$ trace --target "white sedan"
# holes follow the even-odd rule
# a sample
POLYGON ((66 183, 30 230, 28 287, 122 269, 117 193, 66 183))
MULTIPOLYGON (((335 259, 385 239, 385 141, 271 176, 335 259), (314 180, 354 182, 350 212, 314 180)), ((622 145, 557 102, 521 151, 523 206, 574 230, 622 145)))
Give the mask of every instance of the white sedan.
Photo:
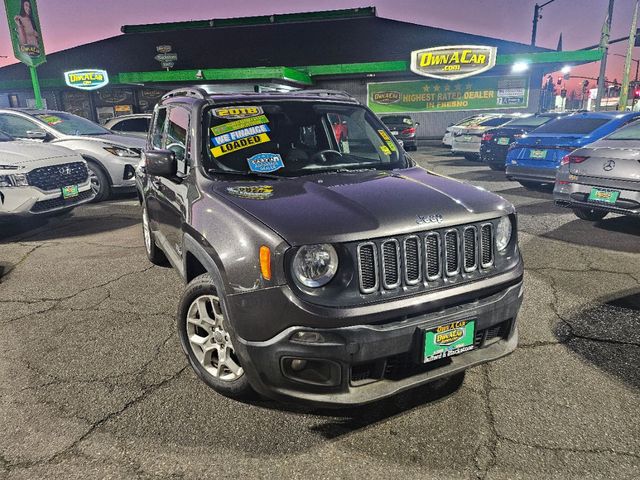
POLYGON ((0 131, 0 218, 8 218, 22 215, 26 216, 61 213, 71 210, 76 206, 91 201, 95 196, 95 192, 92 188, 86 162, 80 155, 69 149, 59 146, 27 141, 17 141, 0 131))

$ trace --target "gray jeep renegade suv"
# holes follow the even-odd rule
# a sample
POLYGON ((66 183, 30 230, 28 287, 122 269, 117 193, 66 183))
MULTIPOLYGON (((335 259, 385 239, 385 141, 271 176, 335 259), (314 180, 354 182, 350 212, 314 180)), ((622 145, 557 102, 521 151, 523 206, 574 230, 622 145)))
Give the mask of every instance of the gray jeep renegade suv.
POLYGON ((171 262, 187 283, 177 313, 180 341, 191 365, 202 380, 222 394, 238 398, 255 391, 272 398, 326 405, 364 404, 437 379, 462 374, 465 369, 509 354, 517 345, 516 317, 522 300, 523 267, 517 243, 515 208, 502 198, 477 187, 433 174, 417 166, 373 113, 345 93, 326 91, 211 95, 199 89, 189 88, 167 93, 155 110, 147 145, 137 177, 143 212, 143 232, 148 258, 154 263, 171 262), (348 136, 335 134, 335 123, 348 130, 348 136))

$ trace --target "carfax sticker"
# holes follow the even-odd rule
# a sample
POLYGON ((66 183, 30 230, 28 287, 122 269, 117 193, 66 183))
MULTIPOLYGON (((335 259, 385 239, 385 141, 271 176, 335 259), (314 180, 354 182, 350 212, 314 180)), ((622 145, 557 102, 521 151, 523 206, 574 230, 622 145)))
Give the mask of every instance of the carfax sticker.
POLYGON ((465 320, 452 322, 448 324, 439 326, 436 328, 425 332, 424 343, 423 362, 429 362, 453 356, 474 349, 475 325, 475 320, 465 320))
POLYGON ((269 137, 265 132, 261 134, 241 139, 211 148, 211 151, 214 157, 218 157, 246 148, 271 141, 269 137))
POLYGON ((221 135, 228 132, 253 126, 261 124, 265 124, 269 122, 268 118, 264 115, 258 115, 258 116, 232 121, 225 124, 219 125, 211 128, 211 132, 216 136, 221 135))
POLYGON ((232 107, 225 107, 217 108, 213 110, 213 115, 219 118, 240 119, 260 115, 264 113, 262 107, 256 106, 234 106, 232 107))
POLYGON ((237 130, 233 131, 211 138, 212 143, 217 146, 231 142, 237 140, 251 136, 257 135, 263 133, 271 131, 267 125, 262 124, 237 130))
POLYGON ((269 185, 259 185, 255 186, 253 185, 251 186, 236 186, 227 188, 227 192, 231 195, 235 196, 239 198, 247 199, 262 200, 269 198, 273 195, 273 187, 269 185))
POLYGON ((284 167, 284 164, 280 155, 271 153, 262 153, 253 156, 247 159, 250 170, 254 172, 265 173, 272 172, 284 167))

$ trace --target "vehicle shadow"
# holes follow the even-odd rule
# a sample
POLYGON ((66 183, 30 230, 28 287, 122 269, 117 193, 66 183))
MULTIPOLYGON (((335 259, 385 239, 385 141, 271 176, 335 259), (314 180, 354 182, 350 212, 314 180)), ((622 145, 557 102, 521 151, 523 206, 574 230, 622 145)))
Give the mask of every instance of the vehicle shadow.
MULTIPOLYGON (((121 205, 117 200, 98 204, 90 204, 82 205, 67 213, 57 216, 43 216, 12 219, 0 221, 0 244, 24 241, 44 241, 96 234, 124 228, 140 223, 140 214, 139 207, 128 202, 121 205)), ((121 196, 117 198, 131 200, 121 196)))
POLYGON ((603 299, 596 305, 581 311, 557 325, 554 333, 565 346, 589 362, 634 388, 640 388, 640 373, 637 368, 640 363, 640 331, 637 327, 640 316, 640 290, 626 291, 622 296, 611 299, 603 299))
POLYGON ((578 219, 567 223, 556 229, 543 234, 543 237, 589 247, 595 247, 609 250, 633 253, 640 253, 640 219, 624 216, 607 218, 595 223, 578 219), (599 234, 594 234, 594 229, 600 230, 599 234))
POLYGON ((455 394, 464 383, 464 372, 446 379, 440 380, 400 393, 389 398, 374 402, 363 407, 335 408, 315 408, 278 402, 266 399, 257 399, 247 402, 251 405, 269 410, 285 411, 295 415, 310 415, 327 418, 325 422, 311 427, 311 431, 320 435, 325 439, 330 440, 388 419, 405 414, 416 408, 442 401, 455 394))

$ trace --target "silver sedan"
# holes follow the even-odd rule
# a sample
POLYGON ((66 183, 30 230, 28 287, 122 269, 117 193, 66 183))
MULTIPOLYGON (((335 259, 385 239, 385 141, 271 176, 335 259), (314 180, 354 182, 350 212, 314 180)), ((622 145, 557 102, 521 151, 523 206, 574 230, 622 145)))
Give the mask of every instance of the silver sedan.
POLYGON ((590 221, 597 221, 602 219, 610 212, 640 217, 640 121, 635 121, 598 141, 576 150, 564 158, 557 174, 553 198, 558 205, 571 208, 579 218, 590 221))

